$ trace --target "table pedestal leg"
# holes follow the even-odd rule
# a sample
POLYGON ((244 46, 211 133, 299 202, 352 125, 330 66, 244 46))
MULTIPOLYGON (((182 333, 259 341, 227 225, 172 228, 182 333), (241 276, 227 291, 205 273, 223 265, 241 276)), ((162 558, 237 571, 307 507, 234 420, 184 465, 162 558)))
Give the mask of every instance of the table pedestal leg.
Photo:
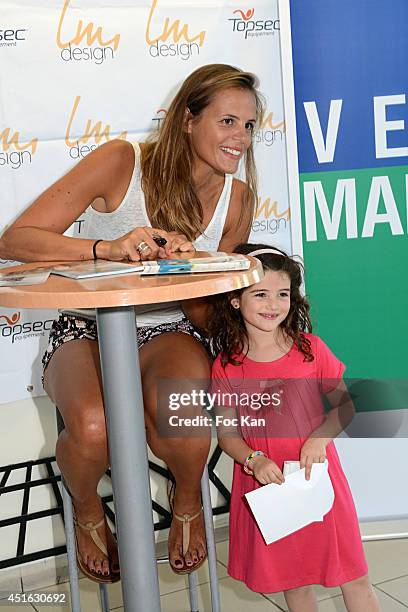
POLYGON ((110 456, 115 504, 124 608, 126 612, 160 612, 160 601, 154 543, 150 485, 148 469, 144 414, 134 311, 133 307, 97 308, 97 320, 103 382, 105 407, 108 431, 110 456))

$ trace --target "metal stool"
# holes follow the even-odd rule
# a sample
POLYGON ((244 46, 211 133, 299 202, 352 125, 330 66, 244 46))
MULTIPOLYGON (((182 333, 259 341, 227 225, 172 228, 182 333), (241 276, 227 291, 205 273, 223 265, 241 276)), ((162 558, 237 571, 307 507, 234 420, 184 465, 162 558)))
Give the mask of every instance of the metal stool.
MULTIPOLYGON (((212 508, 209 482, 208 469, 206 464, 201 481, 201 489, 207 547, 211 597, 212 612, 221 612, 217 570, 216 548, 215 543, 212 508)), ((61 474, 63 507, 69 575, 72 612, 81 612, 77 564, 76 559, 75 530, 74 526, 72 501, 69 493, 61 474)), ((192 612, 199 612, 197 587, 198 583, 198 572, 193 572, 188 575, 190 607, 192 612)), ((109 612, 109 602, 107 584, 100 583, 99 588, 101 607, 102 612, 109 612)), ((64 423, 60 413, 56 407, 58 435, 64 428, 64 423)), ((159 559, 158 563, 168 563, 169 559, 159 559)))

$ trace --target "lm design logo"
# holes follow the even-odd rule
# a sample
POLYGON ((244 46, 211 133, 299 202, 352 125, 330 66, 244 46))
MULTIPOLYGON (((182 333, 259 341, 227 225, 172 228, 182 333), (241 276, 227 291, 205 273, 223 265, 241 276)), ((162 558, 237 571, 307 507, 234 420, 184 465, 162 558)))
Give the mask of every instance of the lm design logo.
POLYGON ((24 163, 30 163, 37 150, 38 142, 38 138, 34 138, 28 141, 24 142, 21 140, 20 131, 15 131, 13 132, 11 127, 5 127, 0 133, 0 167, 7 166, 15 170, 19 169, 24 163))
MULTIPOLYGON (((70 0, 65 0, 58 24, 56 39, 57 47, 61 50, 60 56, 63 61, 68 62, 93 61, 98 66, 108 59, 113 59, 118 48, 121 34, 117 33, 110 38, 104 35, 103 30, 101 25, 96 25, 92 20, 86 24, 82 19, 74 20, 67 17, 68 10, 70 7, 70 0)), ((70 10, 71 15, 75 13, 75 7, 70 10)))
POLYGON ((203 46, 206 34, 205 29, 196 34, 191 34, 189 30, 190 26, 186 23, 181 24, 179 17, 173 21, 167 16, 165 18, 157 16, 158 0, 153 0, 148 17, 145 35, 146 42, 149 49, 149 53, 151 57, 173 57, 177 56, 185 61, 194 55, 199 55, 201 46, 203 46))
POLYGON ((78 108, 82 97, 78 95, 75 99, 68 121, 65 136, 65 142, 69 150, 69 154, 72 159, 77 159, 82 158, 97 147, 103 141, 107 142, 113 139, 127 139, 127 131, 111 134, 111 124, 103 124, 101 120, 94 121, 92 118, 88 118, 84 127, 74 127, 75 123, 78 123, 77 118, 78 108))

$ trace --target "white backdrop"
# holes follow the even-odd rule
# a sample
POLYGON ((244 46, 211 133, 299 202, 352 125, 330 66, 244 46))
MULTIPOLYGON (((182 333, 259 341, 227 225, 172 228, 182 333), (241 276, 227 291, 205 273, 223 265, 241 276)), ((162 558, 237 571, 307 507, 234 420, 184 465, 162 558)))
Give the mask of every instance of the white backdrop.
MULTIPOLYGON (((144 140, 148 132, 157 128, 173 95, 185 77, 200 65, 217 62, 231 64, 258 74, 267 104, 266 118, 255 140, 259 182, 259 199, 252 230, 251 241, 264 242, 290 250, 290 217, 288 204, 279 38, 279 24, 276 0, 257 0, 240 10, 235 2, 216 0, 2 0, 0 10, 0 106, 0 230, 15 219, 43 190, 98 145, 117 137, 133 140, 144 140)), ((0 307, 0 404, 42 395, 40 361, 55 312, 4 309, 0 307)), ((0 268, 15 263, 0 260, 0 268)))
MULTIPOLYGON (((255 0, 241 10, 233 1, 207 0, 0 0, 0 231, 36 198, 44 189, 68 170, 91 149, 119 135, 131 140, 144 139, 149 131, 157 128, 167 105, 185 76, 201 65, 214 62, 230 63, 258 74, 267 102, 267 112, 263 127, 255 138, 260 197, 250 240, 262 241, 290 250, 290 219, 287 189, 286 140, 282 95, 277 0, 255 0)), ((52 454, 54 423, 44 424, 48 411, 40 401, 15 402, 43 394, 40 378, 40 364, 54 312, 14 310, 0 308, 0 404, 4 404, 1 416, 0 429, 10 433, 2 440, 0 464, 52 454), (23 444, 15 444, 25 426, 23 444)), ((382 441, 380 449, 377 441, 342 440, 337 443, 357 504, 360 517, 371 518, 406 515, 407 497, 399 485, 398 476, 406 473, 401 441, 382 441), (378 457, 383 457, 381 478, 378 472, 378 457)), ((14 263, 0 260, 0 268, 14 263)))

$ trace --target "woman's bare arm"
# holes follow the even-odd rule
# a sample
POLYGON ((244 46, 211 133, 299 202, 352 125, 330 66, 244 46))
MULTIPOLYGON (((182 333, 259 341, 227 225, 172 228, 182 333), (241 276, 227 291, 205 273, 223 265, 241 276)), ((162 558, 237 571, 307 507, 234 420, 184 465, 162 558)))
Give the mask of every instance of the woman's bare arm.
MULTIPOLYGON (((0 241, 0 258, 22 261, 43 261, 91 259, 94 240, 71 238, 62 235, 96 198, 103 198, 107 212, 114 210, 122 200, 130 180, 134 165, 134 155, 133 146, 126 141, 115 140, 101 146, 87 156, 70 171, 39 196, 34 202, 4 233, 0 241)), ((104 244, 97 245, 103 251, 104 244)))

